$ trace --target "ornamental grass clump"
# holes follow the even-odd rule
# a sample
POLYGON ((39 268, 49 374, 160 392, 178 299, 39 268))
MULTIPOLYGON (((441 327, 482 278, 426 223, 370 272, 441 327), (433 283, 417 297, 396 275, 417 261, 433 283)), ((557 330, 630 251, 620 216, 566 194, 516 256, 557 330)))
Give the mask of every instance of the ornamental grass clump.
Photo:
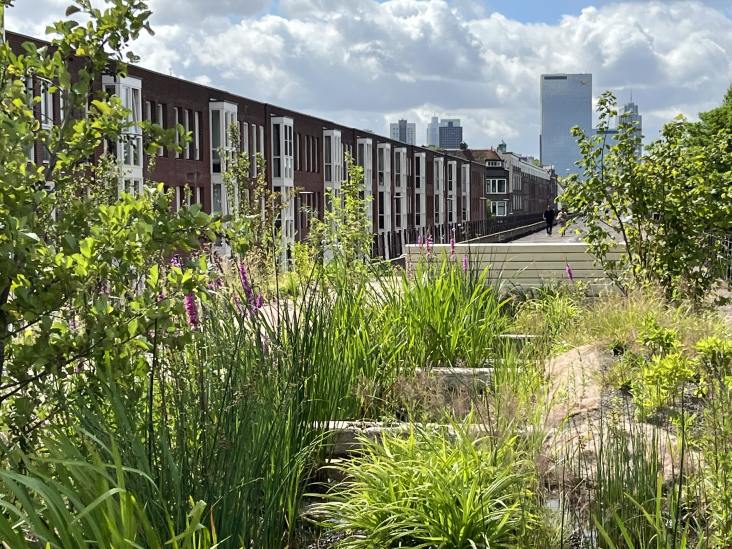
POLYGON ((340 545, 346 548, 439 547, 444 549, 518 547, 517 543, 536 521, 532 508, 534 502, 529 487, 533 481, 532 468, 513 437, 500 440, 470 437, 470 428, 427 430, 413 426, 406 437, 386 435, 379 441, 363 440, 363 456, 351 460, 341 468, 350 480, 343 488, 337 488, 319 508, 328 517, 327 525, 348 535, 340 545))

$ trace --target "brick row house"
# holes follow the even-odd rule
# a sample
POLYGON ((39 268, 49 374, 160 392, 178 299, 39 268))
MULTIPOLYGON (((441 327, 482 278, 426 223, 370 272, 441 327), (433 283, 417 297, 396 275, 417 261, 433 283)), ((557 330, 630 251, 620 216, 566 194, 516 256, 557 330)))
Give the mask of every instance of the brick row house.
POLYGON ((557 176, 551 167, 536 166, 531 159, 509 151, 503 143, 496 149, 463 149, 449 152, 474 162, 483 163, 485 167, 485 184, 486 210, 490 209, 490 215, 498 218, 524 215, 528 216, 543 213, 548 204, 553 204, 557 196, 557 176))
MULTIPOLYGON (((364 195, 371 198, 366 207, 374 235, 374 254, 390 259, 401 254, 403 245, 429 233, 444 242, 459 223, 465 235, 476 236, 484 229, 488 204, 493 204, 493 194, 487 184, 488 170, 493 170, 485 158, 471 158, 461 151, 439 151, 407 144, 364 130, 357 129, 131 65, 125 77, 102 76, 98 90, 118 96, 132 112, 133 121, 148 120, 167 129, 181 124, 193 137, 180 153, 163 149, 156 151, 155 173, 148 173, 149 157, 143 152, 141 131, 135 123, 122 142, 107 144, 107 150, 116 157, 124 173, 119 184, 120 191, 140 192, 146 179, 161 182, 174 194, 173 210, 187 203, 200 203, 204 211, 211 213, 226 211, 228 202, 222 174, 226 161, 219 156, 222 147, 227 155, 235 148, 228 138, 227 127, 237 124, 241 137, 240 149, 250 156, 250 182, 257 177, 256 153, 265 159, 265 178, 270 188, 284 196, 279 224, 285 245, 308 237, 310 214, 322 218, 325 209, 330 207, 326 191, 331 188, 334 197, 339 197, 341 181, 347 177, 346 153, 351 154, 364 171, 364 195)), ((58 123, 62 107, 59 96, 35 89, 43 99, 36 113, 44 124, 58 123)), ((44 42, 7 31, 6 38, 16 53, 22 53, 22 42, 32 41, 41 46, 44 42)), ((37 143, 34 162, 43 157, 43 148, 37 143)), ((511 215, 508 209, 496 208, 495 215, 511 215)))

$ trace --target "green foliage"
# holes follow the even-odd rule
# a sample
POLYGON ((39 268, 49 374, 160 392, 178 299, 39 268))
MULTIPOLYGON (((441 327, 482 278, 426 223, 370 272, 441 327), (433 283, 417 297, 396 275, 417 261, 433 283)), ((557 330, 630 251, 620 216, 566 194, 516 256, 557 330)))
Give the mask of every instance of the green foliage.
POLYGON ((598 101, 599 123, 596 135, 589 135, 577 127, 572 134, 577 138, 582 156, 578 164, 583 175, 573 174, 564 181, 565 191, 560 200, 571 210, 585 213, 587 228, 584 238, 590 251, 601 263, 607 274, 626 290, 629 285, 661 285, 669 299, 687 296, 700 301, 721 284, 728 263, 722 239, 732 229, 732 196, 727 192, 731 175, 726 167, 732 160, 732 137, 723 131, 698 146, 690 143, 687 123, 681 117, 664 126, 660 137, 649 146, 645 156, 639 160, 634 155, 641 138, 631 123, 621 123, 619 132, 608 141, 609 120, 616 115, 614 95, 606 91, 598 101), (618 247, 622 243, 620 260, 610 260, 607 255, 618 247))
POLYGON ((405 274, 400 281, 400 287, 392 296, 381 314, 386 337, 382 345, 393 345, 396 351, 394 358, 405 365, 413 367, 440 366, 483 367, 487 358, 495 353, 499 336, 508 330, 509 320, 501 311, 506 302, 501 299, 496 288, 486 283, 489 272, 488 268, 479 274, 463 270, 456 262, 445 259, 440 266, 423 264, 416 267, 413 274, 405 274))
POLYGON ((92 84, 108 69, 117 77, 127 74, 124 60, 137 60, 126 46, 147 27, 148 7, 140 0, 115 0, 103 11, 82 0, 69 13, 81 12, 88 20, 86 26, 63 20, 49 29, 57 35, 50 47, 39 48, 26 42, 24 55, 15 55, 8 44, 0 44, 0 58, 5 69, 0 80, 0 174, 0 400, 3 429, 8 429, 15 440, 25 440, 38 423, 34 415, 43 402, 41 417, 62 408, 67 394, 80 387, 94 391, 95 366, 107 360, 115 360, 115 374, 123 384, 132 389, 155 338, 167 334, 181 345, 191 334, 174 335, 186 324, 183 295, 194 294, 205 299, 206 259, 189 261, 184 269, 166 267, 173 252, 196 252, 205 243, 224 237, 240 252, 246 251, 246 225, 241 221, 207 216, 198 204, 170 212, 171 197, 152 181, 139 196, 116 192, 123 172, 113 159, 104 157, 96 164, 91 161, 102 144, 127 140, 127 131, 141 132, 145 152, 154 153, 159 146, 178 147, 172 143, 182 127, 166 130, 146 122, 136 123, 118 98, 98 94, 92 84), (61 123, 47 130, 32 116, 42 86, 64 99, 61 123), (27 152, 36 141, 45 143, 48 162, 29 163, 27 152))
POLYGON ((348 168, 348 178, 342 181, 339 192, 331 188, 326 189, 326 205, 322 221, 313 217, 311 221, 309 240, 327 264, 334 263, 331 272, 352 276, 363 276, 365 272, 365 262, 371 254, 372 234, 371 225, 366 213, 367 202, 371 197, 363 198, 363 168, 356 165, 350 154, 346 154, 345 162, 348 168))
POLYGON ((468 427, 456 428, 453 433, 440 433, 412 427, 407 437, 383 436, 381 441, 361 440, 365 446, 364 455, 352 460, 341 469, 350 479, 348 484, 330 494, 330 501, 320 505, 320 510, 329 516, 329 525, 350 535, 340 545, 349 548, 370 547, 441 547, 447 549, 516 547, 516 541, 533 523, 531 486, 533 477, 531 464, 526 462, 515 439, 493 440, 487 438, 472 440, 468 427))
MULTIPOLYGON (((216 537, 201 523, 206 507, 206 503, 190 501, 191 509, 188 513, 181 533, 177 535, 170 522, 163 536, 153 528, 148 516, 149 510, 128 490, 126 481, 134 476, 154 489, 150 478, 140 472, 123 466, 117 447, 105 448, 95 438, 88 438, 84 454, 68 438, 56 432, 53 438, 43 439, 49 457, 20 456, 22 462, 17 464, 13 458, 13 469, 0 470, 0 479, 6 492, 0 492, 0 504, 6 516, 0 518, 0 537, 8 549, 22 549, 52 547, 60 549, 85 549, 92 547, 107 549, 147 546, 151 549, 212 549, 216 547, 216 537), (104 458, 112 459, 112 463, 105 463, 104 458), (103 448, 104 454, 99 453, 96 448, 103 448)), ((161 499, 155 503, 166 504, 161 499)))
MULTIPOLYGON (((617 526, 622 535, 621 539, 613 539, 596 518, 595 523, 608 549, 618 549, 622 548, 633 549, 685 549, 688 543, 689 524, 685 525, 681 524, 682 518, 680 514, 679 502, 672 490, 667 498, 662 495, 663 479, 660 474, 657 481, 657 491, 651 502, 655 505, 651 511, 647 510, 645 505, 630 496, 628 498, 641 514, 640 520, 636 521, 642 529, 647 530, 646 536, 639 537, 639 529, 632 527, 618 515, 617 510, 611 509, 617 526)), ((704 535, 699 532, 697 548, 705 547, 704 535)))

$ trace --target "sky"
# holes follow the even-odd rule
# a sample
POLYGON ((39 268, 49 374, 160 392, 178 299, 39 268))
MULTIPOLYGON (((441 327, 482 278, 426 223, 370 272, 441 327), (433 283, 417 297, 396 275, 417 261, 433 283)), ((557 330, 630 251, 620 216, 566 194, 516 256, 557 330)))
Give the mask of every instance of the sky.
MULTIPOLYGON (((246 97, 308 113, 343 124, 388 135, 388 124, 404 117, 417 124, 418 145, 426 142, 426 125, 433 116, 462 119, 464 139, 471 148, 494 147, 504 140, 510 150, 538 157, 540 125, 539 81, 542 73, 583 72, 593 73, 593 96, 612 89, 621 104, 633 97, 643 117, 645 142, 656 138, 664 123, 681 114, 693 120, 698 113, 718 106, 732 78, 732 0, 680 1, 631 0, 617 3, 601 0, 148 0, 155 37, 145 35, 131 45, 144 67, 221 88, 246 97)), ((6 29, 44 38, 46 25, 63 17, 70 0, 18 0, 6 13, 6 29)))

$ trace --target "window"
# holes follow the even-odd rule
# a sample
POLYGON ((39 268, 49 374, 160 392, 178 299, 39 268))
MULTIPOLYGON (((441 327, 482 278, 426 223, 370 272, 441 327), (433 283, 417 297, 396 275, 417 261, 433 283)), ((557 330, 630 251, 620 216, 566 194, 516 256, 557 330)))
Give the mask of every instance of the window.
POLYGON ((318 158, 319 144, 319 138, 315 136, 314 151, 314 170, 316 173, 320 173, 318 158))
POLYGON ((454 162, 449 162, 448 165, 448 191, 453 191, 454 180, 455 172, 455 168, 456 166, 454 162))
POLYGON ((491 211, 493 215, 500 217, 506 216, 506 201, 491 201, 491 211))
POLYGON ((486 194, 503 194, 507 192, 505 179, 486 179, 486 194))
MULTIPOLYGON (((157 104, 157 123, 160 127, 164 128, 166 127, 164 113, 164 106, 161 104, 157 104)), ((164 148, 160 147, 158 150, 158 156, 163 156, 164 152, 164 148)))
POLYGON ((281 168, 281 160, 280 137, 280 124, 273 124, 273 169, 273 177, 282 177, 281 168))
POLYGON ((211 110, 211 143, 212 165, 212 173, 221 173, 221 161, 219 149, 221 146, 221 110, 211 110))
POLYGON ((378 195, 378 229, 382 231, 385 227, 385 215, 384 196, 384 192, 379 190, 378 195))
POLYGON ((152 106, 150 101, 146 101, 145 104, 145 120, 151 122, 152 120, 152 106))
POLYGON ((421 170, 422 162, 422 156, 415 156, 415 186, 417 189, 421 188, 422 178, 422 168, 421 170))
POLYGON ((250 155, 251 177, 256 177, 258 168, 257 165, 257 126, 254 124, 252 124, 252 150, 250 155))
POLYGON ((520 195, 513 195, 513 210, 521 210, 522 208, 522 196, 520 195))
POLYGON ((396 216, 395 221, 395 225, 397 229, 401 229, 402 225, 401 219, 402 215, 402 200, 401 196, 396 196, 394 204, 395 204, 395 214, 396 216))
POLYGON ((363 167, 364 167, 364 145, 365 144, 362 143, 358 144, 358 154, 357 165, 363 167))
MULTIPOLYGON (((180 123, 180 110, 178 107, 174 107, 174 123, 176 128, 175 141, 175 145, 179 145, 180 141, 180 137, 178 132, 177 127, 180 123)), ((180 158, 180 153, 176 150, 175 154, 175 158, 180 158)), ((219 125, 220 123, 220 117, 219 119, 219 125)))
MULTIPOLYGON (((190 130, 190 119, 189 110, 185 108, 184 113, 184 128, 186 135, 190 130)), ((190 154, 190 142, 186 141, 185 145, 184 152, 185 159, 190 159, 191 155, 190 154)))
POLYGON ((195 160, 201 160, 201 154, 200 145, 202 140, 201 131, 200 117, 200 112, 196 111, 194 114, 194 140, 195 160))
POLYGON ((301 166, 300 161, 301 157, 300 144, 300 134, 298 133, 295 137, 296 141, 295 146, 295 170, 297 171, 301 171, 301 166))
POLYGON ((324 136, 324 156, 325 178, 325 182, 332 182, 332 153, 331 148, 332 140, 331 136, 324 136))
POLYGON ((440 216, 440 197, 435 195, 434 200, 434 222, 437 226, 441 223, 440 216))
POLYGON ((401 184, 401 155, 402 155, 401 151, 397 150, 394 158, 395 164, 395 186, 400 188, 401 184))
POLYGON ((462 198, 462 221, 467 221, 467 196, 463 195, 462 198))
POLYGON ((141 180, 137 179, 125 179, 123 185, 123 191, 133 196, 142 192, 142 187, 141 180))
POLYGON ((450 197, 448 197, 447 202, 447 207, 448 223, 452 223, 454 222, 453 215, 453 199, 450 197))
POLYGON ((415 194, 415 224, 418 226, 422 225, 421 224, 421 195, 419 194, 415 194))
POLYGON ((212 210, 213 214, 214 213, 220 212, 222 208, 222 184, 214 184, 213 187, 212 210))
MULTIPOLYGON (((378 181, 378 186, 384 186, 384 148, 380 146, 377 149, 377 159, 378 181)), ((379 201, 383 202, 383 197, 381 197, 379 201)), ((379 207, 380 215, 381 217, 381 206, 379 207)), ((380 220, 380 224, 384 225, 383 224, 380 220)))
POLYGON ((522 178, 520 173, 514 171, 513 176, 513 190, 520 191, 521 191, 522 187, 522 178))
POLYGON ((286 177, 290 178, 294 178, 293 169, 293 129, 292 125, 284 125, 285 133, 285 159, 286 177))
POLYGON ((41 85, 40 105, 41 115, 41 123, 43 128, 48 129, 54 124, 53 111, 53 96, 49 91, 49 86, 45 83, 41 85))

